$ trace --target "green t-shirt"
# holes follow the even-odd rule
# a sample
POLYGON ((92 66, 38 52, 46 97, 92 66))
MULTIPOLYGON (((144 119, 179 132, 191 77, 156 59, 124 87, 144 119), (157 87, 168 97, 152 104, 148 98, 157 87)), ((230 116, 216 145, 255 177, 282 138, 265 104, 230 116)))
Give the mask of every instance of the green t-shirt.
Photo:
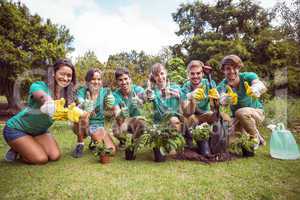
MULTIPOLYGON (((210 88, 209 83, 207 79, 202 79, 201 82, 201 86, 206 89, 205 90, 206 98, 200 101, 197 101, 197 110, 199 110, 203 112, 208 112, 210 109, 210 100, 208 96, 208 92, 210 88)), ((187 94, 193 91, 192 85, 190 81, 187 81, 182 87, 182 93, 183 93, 185 98, 187 98, 187 94)), ((212 81, 212 87, 216 87, 216 85, 214 81, 212 81)))
MULTIPOLYGON (((252 81, 258 79, 258 77, 256 73, 250 72, 239 73, 240 81, 240 83, 238 87, 236 88, 232 88, 234 92, 238 94, 238 100, 237 105, 232 105, 230 106, 233 117, 234 117, 235 112, 240 108, 246 107, 250 107, 254 108, 263 109, 263 107, 262 103, 259 99, 246 95, 246 91, 243 83, 247 81, 250 86, 252 82, 252 81)), ((220 94, 228 91, 226 87, 228 83, 228 82, 225 78, 217 87, 218 91, 220 94)))
POLYGON ((41 81, 39 81, 34 83, 30 86, 28 103, 27 107, 26 107, 6 122, 7 126, 10 128, 16 129, 25 132, 30 135, 34 136, 39 135, 45 133, 52 124, 53 122, 51 118, 46 114, 45 114, 40 111, 41 103, 34 99, 32 93, 35 92, 39 91, 43 91, 49 95, 50 96, 52 95, 51 94, 46 83, 41 81))
POLYGON ((175 115, 175 116, 179 114, 180 112, 180 105, 181 101, 185 101, 186 100, 181 90, 180 86, 179 86, 176 84, 171 83, 170 85, 170 89, 179 93, 179 97, 172 96, 167 98, 163 97, 162 96, 160 89, 156 88, 154 90, 154 98, 153 102, 154 108, 154 123, 158 123, 163 118, 165 114, 169 113, 175 115))
POLYGON ((143 95, 144 94, 144 90, 142 87, 132 84, 131 87, 131 92, 128 98, 125 98, 122 94, 120 89, 117 89, 117 90, 113 92, 114 98, 115 96, 116 104, 120 106, 126 105, 124 106, 127 106, 129 112, 129 116, 132 117, 140 116, 141 115, 141 111, 139 107, 138 106, 131 103, 131 98, 135 96, 135 95, 139 97, 143 95), (120 104, 124 104, 122 105, 120 104))
MULTIPOLYGON (((95 103, 96 103, 94 111, 95 111, 95 115, 91 115, 89 119, 89 124, 91 125, 96 124, 102 126, 104 126, 104 113, 105 105, 104 107, 105 101, 105 97, 109 94, 109 90, 110 89, 101 87, 99 90, 99 93, 95 103)), ((87 94, 87 87, 82 87, 78 89, 76 93, 76 97, 79 102, 83 102, 86 98, 87 94)), ((114 105, 115 107, 115 104, 114 105)))

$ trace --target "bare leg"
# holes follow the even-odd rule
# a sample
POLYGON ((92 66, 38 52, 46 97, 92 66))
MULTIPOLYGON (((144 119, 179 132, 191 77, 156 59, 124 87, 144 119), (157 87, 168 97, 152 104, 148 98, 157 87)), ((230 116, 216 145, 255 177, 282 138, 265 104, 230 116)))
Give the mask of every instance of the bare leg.
POLYGON ((21 137, 9 142, 8 143, 11 148, 20 154, 20 155, 23 159, 23 161, 29 164, 37 164, 42 165, 40 164, 45 164, 48 162, 48 158, 47 154, 44 150, 42 146, 31 136, 30 135, 26 135, 26 136, 21 137))
POLYGON ((41 135, 34 137, 34 138, 42 147, 47 155, 49 160, 54 161, 58 160, 60 157, 60 151, 58 145, 56 141, 52 135, 48 133, 41 135))

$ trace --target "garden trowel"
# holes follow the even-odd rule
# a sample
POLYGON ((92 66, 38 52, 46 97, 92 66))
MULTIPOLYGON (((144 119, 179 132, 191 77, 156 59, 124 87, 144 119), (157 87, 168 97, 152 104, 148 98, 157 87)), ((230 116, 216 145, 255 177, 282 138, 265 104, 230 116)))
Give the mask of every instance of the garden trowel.
MULTIPOLYGON (((214 106, 214 117, 213 128, 209 143, 210 143, 210 146, 212 154, 225 153, 227 150, 229 134, 228 133, 228 122, 224 121, 220 113, 218 101, 217 103, 216 100, 213 100, 214 106)), ((210 89, 214 88, 213 87, 212 85, 211 72, 211 67, 206 67, 208 66, 204 67, 204 73, 207 75, 210 89)))

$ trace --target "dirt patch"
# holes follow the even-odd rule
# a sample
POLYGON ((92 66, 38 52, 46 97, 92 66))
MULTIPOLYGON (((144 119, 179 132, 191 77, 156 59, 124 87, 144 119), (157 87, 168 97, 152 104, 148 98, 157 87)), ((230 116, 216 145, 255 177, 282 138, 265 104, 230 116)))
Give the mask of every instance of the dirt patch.
POLYGON ((203 162, 208 164, 212 163, 219 162, 229 161, 237 158, 237 156, 229 153, 225 153, 210 155, 206 157, 197 153, 197 149, 191 148, 185 148, 184 151, 173 156, 174 159, 179 160, 183 160, 198 161, 203 162))

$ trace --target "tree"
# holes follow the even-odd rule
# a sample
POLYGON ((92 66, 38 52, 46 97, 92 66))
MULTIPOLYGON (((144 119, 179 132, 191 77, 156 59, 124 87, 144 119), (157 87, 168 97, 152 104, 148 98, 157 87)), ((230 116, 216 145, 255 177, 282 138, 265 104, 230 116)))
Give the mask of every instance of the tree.
POLYGON ((183 84, 186 79, 187 75, 186 70, 186 66, 184 62, 181 58, 176 57, 171 59, 167 62, 166 67, 168 71, 168 76, 172 82, 174 82, 178 84, 183 84))
POLYGON ((179 25, 179 31, 175 33, 180 36, 185 36, 185 38, 190 38, 194 36, 200 36, 204 39, 239 39, 253 36, 257 34, 266 27, 270 25, 271 19, 272 16, 266 11, 258 5, 249 0, 243 0, 233 3, 233 0, 218 0, 215 5, 206 4, 199 1, 192 3, 181 4, 176 13, 172 13, 173 20, 179 25))
POLYGON ((132 79, 135 84, 139 84, 142 85, 148 77, 149 71, 152 65, 157 62, 161 62, 161 60, 159 56, 155 56, 144 54, 146 53, 142 51, 140 52, 133 50, 129 52, 124 52, 112 55, 109 56, 107 63, 105 67, 105 81, 106 85, 114 88, 116 86, 112 80, 114 80, 114 72, 116 68, 121 67, 127 67, 129 70, 132 79))
POLYGON ((100 68, 102 69, 104 65, 99 61, 94 51, 88 51, 82 56, 80 56, 76 58, 75 66, 76 68, 76 73, 78 80, 82 83, 84 82, 85 76, 88 70, 94 68, 100 68))
POLYGON ((273 10, 274 14, 277 14, 282 22, 280 25, 285 34, 287 38, 297 41, 300 46, 300 0, 293 0, 290 4, 289 6, 287 2, 281 2, 276 5, 273 10))
POLYGON ((0 52, 1 56, 0 61, 1 72, 0 77, 0 95, 5 95, 11 108, 17 105, 13 94, 13 90, 16 79, 24 72, 39 68, 46 68, 47 61, 50 63, 60 57, 64 57, 69 52, 73 50, 70 45, 74 38, 70 34, 68 29, 64 26, 59 26, 52 23, 49 19, 43 22, 41 17, 37 15, 31 15, 27 7, 23 4, 4 1, 0 1, 0 52))
POLYGON ((300 84, 296 77, 299 77, 299 60, 300 56, 299 35, 299 4, 300 0, 293 0, 292 6, 288 6, 284 3, 278 4, 275 11, 271 12, 248 0, 233 1, 231 0, 219 0, 214 5, 204 3, 197 1, 193 3, 181 4, 175 13, 172 14, 174 21, 178 24, 179 28, 177 35, 184 36, 182 42, 171 47, 174 56, 182 58, 187 64, 190 60, 197 59, 210 64, 214 69, 214 78, 219 82, 224 75, 218 70, 220 61, 225 55, 236 54, 240 56, 246 66, 242 68, 242 71, 254 71, 262 78, 269 81, 270 94, 274 94, 274 89, 283 87, 284 85, 276 85, 274 79, 278 71, 282 71, 288 68, 288 72, 286 75, 288 79, 285 84, 293 94, 299 94, 298 89, 300 84), (277 26, 272 26, 271 22, 279 14, 282 18, 281 23, 277 26), (188 53, 186 55, 182 54, 182 49, 186 49, 188 53))

